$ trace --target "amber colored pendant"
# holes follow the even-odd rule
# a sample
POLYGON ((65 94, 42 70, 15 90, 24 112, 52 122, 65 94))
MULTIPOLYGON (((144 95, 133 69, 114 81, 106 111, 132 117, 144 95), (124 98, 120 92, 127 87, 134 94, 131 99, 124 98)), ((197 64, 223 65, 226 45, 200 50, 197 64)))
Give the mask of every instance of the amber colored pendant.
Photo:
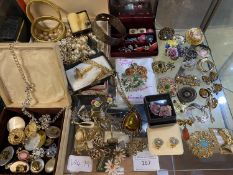
POLYGON ((182 136, 183 140, 187 141, 188 139, 189 141, 190 135, 188 130, 185 126, 184 129, 182 131, 182 136))
POLYGON ((123 120, 122 127, 125 130, 132 133, 138 133, 140 131, 141 127, 141 122, 142 124, 141 118, 137 111, 131 110, 133 111, 131 111, 125 115, 123 120))

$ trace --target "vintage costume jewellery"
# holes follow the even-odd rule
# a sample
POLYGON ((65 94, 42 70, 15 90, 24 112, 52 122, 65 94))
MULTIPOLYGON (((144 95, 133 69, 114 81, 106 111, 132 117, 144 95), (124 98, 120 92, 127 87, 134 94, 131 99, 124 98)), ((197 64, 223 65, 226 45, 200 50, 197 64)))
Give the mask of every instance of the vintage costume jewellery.
POLYGON ((129 111, 124 117, 122 125, 122 127, 125 131, 133 134, 137 134, 140 130, 141 129, 141 125, 142 121, 141 122, 141 117, 135 108, 130 102, 127 97, 124 91, 124 89, 121 83, 120 77, 119 77, 118 73, 116 73, 117 83, 118 81, 117 90, 118 92, 128 107, 129 111))
POLYGON ((9 47, 10 52, 12 55, 14 61, 24 82, 26 86, 26 91, 25 89, 26 95, 26 99, 24 100, 22 110, 23 114, 30 118, 30 120, 36 123, 38 129, 45 129, 49 127, 51 123, 53 123, 58 119, 65 109, 66 108, 62 108, 56 115, 52 120, 51 116, 49 114, 45 114, 40 117, 38 121, 35 117, 35 116, 25 109, 30 106, 31 98, 32 93, 34 89, 34 85, 30 83, 26 77, 26 76, 21 65, 20 64, 17 56, 14 50, 14 44, 10 44, 9 47))
POLYGON ((120 20, 116 17, 112 15, 108 14, 106 14, 102 13, 102 14, 97 15, 92 25, 92 29, 94 33, 97 37, 97 38, 105 43, 109 44, 110 45, 117 45, 121 43, 126 35, 126 29, 120 20), (109 24, 115 28, 119 33, 119 37, 112 37, 106 34, 105 33, 100 27, 97 23, 97 21, 105 21, 109 22, 109 24))

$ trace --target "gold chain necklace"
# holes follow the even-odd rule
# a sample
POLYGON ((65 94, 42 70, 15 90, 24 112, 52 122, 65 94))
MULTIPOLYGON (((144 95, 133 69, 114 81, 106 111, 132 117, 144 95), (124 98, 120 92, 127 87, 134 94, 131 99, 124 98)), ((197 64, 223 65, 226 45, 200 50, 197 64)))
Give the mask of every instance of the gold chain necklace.
POLYGON ((116 75, 119 86, 115 86, 117 87, 117 90, 120 95, 125 102, 129 109, 130 110, 135 109, 133 105, 131 104, 126 95, 124 91, 124 88, 123 87, 118 73, 116 73, 116 75))
POLYGON ((90 60, 86 60, 85 62, 92 65, 93 66, 94 66, 100 69, 102 71, 100 73, 96 78, 94 82, 99 80, 103 78, 106 74, 111 74, 112 76, 113 72, 113 71, 104 66, 100 64, 95 62, 96 61, 90 60))
POLYGON ((124 101, 128 107, 129 108, 129 112, 125 115, 122 123, 122 127, 126 132, 135 135, 133 134, 138 134, 139 130, 140 132, 142 122, 140 114, 137 111, 135 107, 131 103, 128 99, 125 92, 123 87, 118 73, 116 71, 116 77, 118 82, 117 89, 117 90, 124 101))
POLYGON ((65 109, 66 108, 62 108, 56 115, 52 120, 51 117, 51 116, 47 114, 43 115, 39 118, 39 121, 36 119, 34 115, 27 110, 26 109, 28 106, 29 108, 32 99, 31 97, 34 90, 34 85, 31 83, 30 83, 28 79, 27 79, 22 67, 14 50, 14 42, 13 44, 9 44, 9 50, 12 55, 13 59, 26 86, 26 91, 25 89, 26 95, 26 97, 22 105, 22 110, 23 114, 30 118, 30 120, 36 122, 38 126, 38 128, 45 129, 49 127, 50 125, 50 123, 54 123, 60 116, 65 109))

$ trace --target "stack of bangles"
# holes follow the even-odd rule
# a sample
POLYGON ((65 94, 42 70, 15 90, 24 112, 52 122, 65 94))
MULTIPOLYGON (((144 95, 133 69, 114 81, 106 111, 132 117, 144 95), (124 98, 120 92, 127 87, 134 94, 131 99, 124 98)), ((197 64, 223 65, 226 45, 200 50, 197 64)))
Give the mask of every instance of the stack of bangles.
POLYGON ((26 13, 28 18, 31 22, 32 23, 31 28, 31 33, 33 37, 36 41, 43 42, 51 42, 51 41, 55 42, 61 39, 65 36, 66 29, 64 24, 62 21, 61 15, 58 7, 53 3, 49 1, 45 0, 30 0, 27 4, 26 9, 26 13), (40 4, 44 4, 48 6, 54 10, 56 12, 57 16, 58 17, 52 16, 41 16, 34 19, 31 12, 31 7, 33 3, 36 4, 36 3, 40 4), (48 24, 49 22, 49 26, 48 24))

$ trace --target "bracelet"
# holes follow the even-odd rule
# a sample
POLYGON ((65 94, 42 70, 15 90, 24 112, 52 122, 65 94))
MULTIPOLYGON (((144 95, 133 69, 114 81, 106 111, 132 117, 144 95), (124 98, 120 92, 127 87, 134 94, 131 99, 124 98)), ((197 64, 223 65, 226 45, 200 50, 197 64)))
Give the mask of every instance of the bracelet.
MULTIPOLYGON (((38 3, 47 5, 51 8, 56 12, 58 16, 56 17, 60 20, 62 20, 61 15, 59 9, 59 7, 55 4, 47 0, 31 0, 27 3, 26 10, 26 14, 31 23, 33 23, 35 19, 34 18, 31 12, 31 5, 34 3, 38 3)), ((43 26, 39 25, 37 26, 42 29, 43 28, 44 28, 43 26)), ((55 26, 54 29, 58 27, 59 25, 59 24, 55 26)))
POLYGON ((108 14, 106 14, 102 13, 102 14, 97 15, 92 25, 92 29, 94 33, 97 37, 100 40, 107 44, 112 45, 117 45, 121 43, 126 35, 126 29, 125 27, 120 20, 116 17, 112 15, 108 14), (110 25, 114 27, 119 33, 119 37, 112 37, 106 34, 105 33, 97 23, 97 21, 108 21, 110 25))
POLYGON ((213 70, 215 66, 214 67, 214 63, 207 58, 202 58, 204 59, 200 59, 197 63, 197 69, 202 72, 209 72, 213 70), (204 68, 204 64, 203 66, 204 63, 207 64, 207 68, 204 68))
POLYGON ((60 40, 64 37, 66 30, 66 28, 63 22, 59 19, 55 17, 51 16, 44 16, 37 18, 32 24, 31 29, 31 33, 34 39, 40 42, 48 42, 52 41, 55 42, 60 40), (43 21, 47 21, 45 20, 51 20, 57 22, 58 22, 58 24, 56 28, 50 28, 52 29, 47 28, 43 28, 37 27, 41 25, 37 24, 43 21))

